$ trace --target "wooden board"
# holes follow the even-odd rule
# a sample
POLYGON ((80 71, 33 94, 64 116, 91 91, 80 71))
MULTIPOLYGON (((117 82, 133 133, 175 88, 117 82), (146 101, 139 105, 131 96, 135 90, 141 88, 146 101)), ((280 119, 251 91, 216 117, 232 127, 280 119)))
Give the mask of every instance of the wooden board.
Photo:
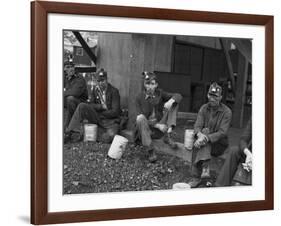
POLYGON ((192 152, 186 149, 185 150, 184 144, 180 143, 177 142, 178 148, 176 149, 169 148, 171 147, 165 143, 164 143, 162 139, 156 139, 158 140, 153 140, 153 144, 155 148, 156 152, 172 155, 180 158, 186 161, 191 164, 192 156, 192 152))

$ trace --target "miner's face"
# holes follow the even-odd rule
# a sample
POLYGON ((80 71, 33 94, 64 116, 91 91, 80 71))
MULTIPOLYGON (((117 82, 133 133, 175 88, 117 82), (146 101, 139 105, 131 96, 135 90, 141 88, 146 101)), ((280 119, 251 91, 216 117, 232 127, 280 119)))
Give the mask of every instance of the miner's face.
POLYGON ((75 69, 73 65, 65 65, 64 69, 65 75, 66 73, 66 78, 68 79, 72 79, 71 78, 74 74, 75 73, 75 69))
POLYGON ((98 80, 98 84, 102 90, 106 90, 108 83, 107 78, 99 78, 98 80))
POLYGON ((147 93, 152 94, 153 94, 158 86, 158 83, 154 80, 150 80, 152 81, 145 81, 144 83, 144 87, 147 93))
POLYGON ((216 96, 208 94, 208 100, 209 104, 213 107, 219 106, 220 102, 222 98, 222 96, 216 96))

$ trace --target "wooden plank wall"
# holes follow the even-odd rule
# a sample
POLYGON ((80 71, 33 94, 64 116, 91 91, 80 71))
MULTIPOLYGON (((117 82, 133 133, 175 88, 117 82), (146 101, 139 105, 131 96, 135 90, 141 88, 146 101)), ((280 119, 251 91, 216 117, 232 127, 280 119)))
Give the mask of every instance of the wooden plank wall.
MULTIPOLYGON (((214 38, 200 37, 189 37, 161 35, 110 33, 99 33, 99 43, 97 68, 104 67, 108 72, 109 81, 120 90, 122 108, 127 108, 133 121, 135 117, 135 100, 136 96, 142 89, 142 78, 141 74, 144 70, 151 71, 182 73, 191 77, 191 92, 197 92, 197 105, 199 106, 206 101, 206 93, 194 88, 198 83, 200 89, 206 89, 206 84, 215 81, 226 80, 228 75, 226 61, 223 52, 220 48, 219 40, 214 38), (194 42, 195 44, 189 43, 194 42)), ((236 105, 242 106, 237 101, 236 105)), ((191 100, 191 105, 195 104, 191 100)))
MULTIPOLYGON (((178 40, 178 36, 176 39, 174 57, 174 63, 173 72, 186 74, 191 76, 191 106, 189 110, 193 112, 197 112, 202 105, 206 102, 207 89, 209 84, 214 81, 219 82, 226 81, 228 76, 227 67, 226 61, 222 50, 199 45, 197 43, 204 40, 210 46, 214 46, 218 45, 216 39, 211 39, 204 37, 199 38, 196 44, 187 42, 182 40, 178 40)), ((187 40, 192 41, 191 38, 187 40)))
POLYGON ((133 33, 132 38, 132 56, 130 65, 130 69, 129 90, 128 108, 129 112, 129 128, 132 129, 136 116, 136 106, 135 102, 137 95, 141 92, 142 88, 142 81, 141 72, 144 71, 145 59, 145 39, 146 39, 145 35, 134 35, 133 33))
POLYGON ((129 93, 129 88, 131 72, 130 69, 132 45, 132 38, 130 34, 110 33, 98 33, 98 45, 99 47, 97 53, 97 68, 104 68, 108 72, 108 76, 109 82, 111 82, 115 87, 119 89, 120 94, 121 98, 121 103, 122 107, 127 106, 127 104, 129 93))
POLYGON ((115 87, 119 89, 121 98, 121 104, 123 108, 128 108, 130 116, 130 119, 134 120, 135 116, 135 101, 136 95, 142 90, 142 77, 141 73, 145 70, 150 71, 156 71, 154 70, 170 72, 171 70, 172 50, 173 36, 138 34, 108 33, 99 33, 98 45, 99 45, 97 66, 98 68, 102 67, 108 71, 108 76, 109 80, 115 87))

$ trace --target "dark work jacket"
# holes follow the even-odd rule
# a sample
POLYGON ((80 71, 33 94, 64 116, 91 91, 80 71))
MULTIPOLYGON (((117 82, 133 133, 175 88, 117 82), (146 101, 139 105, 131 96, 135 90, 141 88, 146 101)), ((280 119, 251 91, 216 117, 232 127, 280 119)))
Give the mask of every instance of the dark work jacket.
POLYGON ((153 108, 154 106, 155 108, 155 116, 158 121, 162 119, 164 107, 165 102, 172 98, 174 99, 176 103, 180 103, 182 99, 181 95, 177 93, 169 93, 164 91, 160 89, 156 89, 155 91, 154 98, 150 97, 146 99, 146 93, 144 92, 141 93, 137 96, 136 101, 136 107, 137 115, 142 114, 146 116, 148 119, 151 114, 152 114, 153 108))
POLYGON ((250 119, 247 124, 246 128, 244 130, 242 135, 240 139, 240 145, 239 143, 240 151, 244 153, 245 152, 243 152, 245 148, 247 148, 252 151, 252 120, 250 119))
POLYGON ((84 78, 80 75, 74 75, 70 80, 66 80, 65 85, 64 97, 71 96, 73 96, 81 100, 82 101, 86 101, 88 98, 88 94, 86 82, 84 78))
POLYGON ((100 99, 98 94, 97 93, 96 89, 93 89, 92 97, 93 97, 90 104, 92 104, 97 111, 99 112, 100 118, 111 119, 115 119, 113 118, 119 119, 121 111, 120 104, 120 97, 118 89, 109 84, 109 82, 106 91, 106 100, 107 110, 102 109, 102 107, 100 99))
POLYGON ((230 109, 225 105, 221 103, 214 115, 214 117, 211 116, 211 109, 209 105, 209 103, 207 103, 202 106, 199 111, 197 117, 197 119, 194 126, 194 133, 197 134, 197 133, 202 131, 202 129, 207 128, 209 129, 208 137, 211 143, 219 142, 220 143, 224 145, 228 145, 228 135, 227 137, 228 130, 230 126, 232 118, 232 113, 230 109))

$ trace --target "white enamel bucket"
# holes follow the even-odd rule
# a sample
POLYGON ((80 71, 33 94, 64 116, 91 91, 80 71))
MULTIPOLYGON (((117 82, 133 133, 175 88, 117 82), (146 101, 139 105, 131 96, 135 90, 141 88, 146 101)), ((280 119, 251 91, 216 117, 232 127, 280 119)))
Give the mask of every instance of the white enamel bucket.
POLYGON ((187 129, 186 131, 185 129, 184 144, 185 148, 189 150, 192 150, 194 142, 194 130, 187 129))
POLYGON ((177 183, 173 184, 173 190, 179 190, 190 189, 191 188, 189 184, 185 183, 177 183))
POLYGON ((84 142, 89 141, 93 141, 94 143, 97 139, 97 134, 98 126, 95 124, 84 124, 84 142))
POLYGON ((114 139, 113 139, 112 143, 108 152, 108 156, 114 159, 119 159, 123 156, 122 155, 126 148, 128 141, 129 140, 124 137, 119 135, 115 135, 114 139))

